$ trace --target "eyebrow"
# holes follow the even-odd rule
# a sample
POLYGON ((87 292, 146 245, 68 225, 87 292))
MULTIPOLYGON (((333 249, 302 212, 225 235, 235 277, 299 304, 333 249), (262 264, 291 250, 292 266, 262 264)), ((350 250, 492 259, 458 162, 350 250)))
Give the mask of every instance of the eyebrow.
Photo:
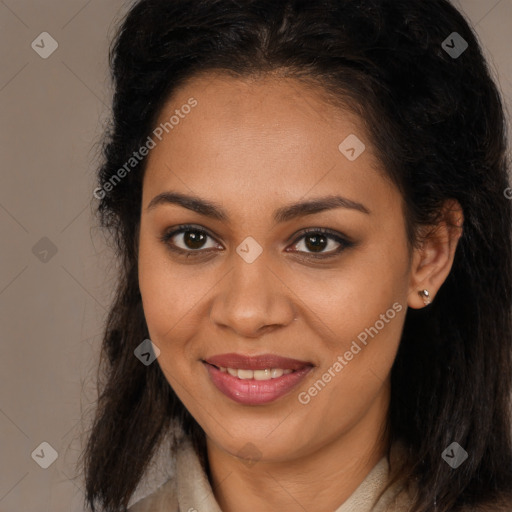
MULTIPOLYGON (((281 207, 274 212, 273 218, 276 223, 282 223, 296 218, 321 212, 327 210, 338 208, 343 208, 355 210, 367 214, 371 214, 370 210, 361 203, 336 195, 329 195, 304 201, 281 207)), ((168 204, 175 204, 183 207, 202 215, 216 220, 229 222, 229 216, 225 210, 217 203, 203 199, 197 196, 168 191, 159 194, 152 199, 146 209, 146 211, 150 211, 159 205, 168 204)))

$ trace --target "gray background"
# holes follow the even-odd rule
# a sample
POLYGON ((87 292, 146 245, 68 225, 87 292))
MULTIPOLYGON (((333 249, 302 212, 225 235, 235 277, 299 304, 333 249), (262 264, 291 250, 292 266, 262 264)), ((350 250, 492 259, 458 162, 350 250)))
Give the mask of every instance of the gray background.
MULTIPOLYGON (((0 136, 1 166, 0 211, 1 248, 0 257, 0 321, 2 339, 0 345, 0 512, 81 512, 83 482, 74 475, 74 464, 85 436, 83 431, 91 416, 95 392, 95 377, 102 327, 115 284, 115 264, 91 213, 95 166, 99 163, 98 145, 109 110, 111 94, 107 64, 107 48, 117 22, 131 2, 114 0, 0 0, 0 116, 2 120, 0 136), (48 59, 42 59, 30 45, 43 32, 48 32, 58 43, 58 48, 48 59), (59 454, 49 469, 42 469, 30 455, 43 442, 48 442, 59 454)), ((460 0, 455 2, 475 26, 503 94, 507 110, 511 110, 512 86, 512 0, 460 0)))

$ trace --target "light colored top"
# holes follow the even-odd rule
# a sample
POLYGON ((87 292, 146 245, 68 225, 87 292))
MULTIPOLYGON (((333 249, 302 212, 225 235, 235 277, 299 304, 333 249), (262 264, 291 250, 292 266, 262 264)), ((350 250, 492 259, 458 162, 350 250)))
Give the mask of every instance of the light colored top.
MULTIPOLYGON (((167 481, 160 485, 151 492, 147 484, 144 489, 133 496, 128 508, 128 512, 222 512, 216 500, 207 476, 191 443, 188 439, 184 438, 178 446, 176 456, 176 462, 174 474, 167 481)), ((374 467, 353 493, 335 512, 409 512, 410 497, 405 491, 403 486, 398 483, 392 486, 377 500, 378 495, 388 481, 389 473, 389 465, 386 457, 383 457, 374 467)), ((392 451, 392 457, 400 456, 401 446, 397 445, 392 451)), ((166 478, 160 473, 160 479, 166 478)))

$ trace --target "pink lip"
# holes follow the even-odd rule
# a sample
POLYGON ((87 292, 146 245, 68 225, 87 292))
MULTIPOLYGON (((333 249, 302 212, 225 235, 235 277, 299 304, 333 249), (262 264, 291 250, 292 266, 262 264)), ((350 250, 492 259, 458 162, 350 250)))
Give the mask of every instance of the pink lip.
MULTIPOLYGON (((215 366, 206 362, 203 362, 214 385, 226 396, 236 402, 246 405, 260 405, 272 402, 286 394, 300 382, 313 367, 309 365, 290 373, 277 378, 268 380, 240 379, 222 371, 215 366)), ((245 369, 238 365, 228 366, 232 368, 245 369)), ((270 367, 286 369, 280 365, 270 367)))
POLYGON ((233 353, 228 353, 210 357, 204 361, 210 364, 219 367, 256 370, 275 368, 299 370, 307 366, 313 366, 310 362, 269 354, 265 354, 254 356, 250 356, 233 353))

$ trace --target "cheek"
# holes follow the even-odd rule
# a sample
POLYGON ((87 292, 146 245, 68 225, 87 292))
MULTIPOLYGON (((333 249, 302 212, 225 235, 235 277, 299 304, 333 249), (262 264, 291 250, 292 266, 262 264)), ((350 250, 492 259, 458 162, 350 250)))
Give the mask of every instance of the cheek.
POLYGON ((179 271, 179 267, 171 262, 167 250, 163 244, 147 231, 141 229, 138 264, 139 286, 142 298, 144 313, 152 340, 160 346, 165 339, 179 327, 181 321, 197 300, 193 280, 187 279, 185 273, 179 271))
POLYGON ((341 414, 351 411, 356 417, 376 395, 388 376, 398 349, 406 311, 408 255, 405 244, 400 250, 400 243, 390 248, 387 244, 376 241, 372 245, 354 253, 344 261, 344 265, 328 278, 316 283, 309 281, 299 293, 308 298, 307 305, 314 313, 318 324, 317 338, 322 356, 320 368, 316 376, 318 384, 303 390, 303 403, 311 400, 312 407, 320 410, 328 405, 341 414))
POLYGON ((343 352, 349 349, 351 343, 361 332, 363 337, 366 329, 371 328, 377 321, 379 330, 390 331, 390 327, 394 322, 397 307, 393 309, 393 304, 398 303, 405 310, 408 281, 407 276, 407 253, 394 246, 395 252, 384 246, 374 242, 347 255, 336 269, 316 272, 317 280, 311 272, 302 275, 298 272, 286 277, 293 291, 307 307, 303 309, 305 315, 309 315, 311 321, 316 318, 319 338, 329 343, 329 352, 343 352), (381 328, 384 321, 385 329, 381 328))
POLYGON ((194 293, 194 283, 181 272, 178 266, 170 261, 165 247, 161 247, 161 242, 152 240, 147 234, 141 233, 139 249, 139 284, 142 300, 144 313, 150 338, 161 351, 157 361, 165 377, 183 403, 187 404, 189 393, 193 392, 194 382, 190 380, 190 360, 194 352, 188 349, 191 331, 191 327, 195 323, 189 319, 194 313, 194 306, 199 299, 200 293, 194 293))
POLYGON ((138 264, 139 284, 145 317, 151 341, 162 351, 158 361, 168 379, 170 375, 181 375, 180 380, 190 380, 190 365, 196 365, 200 357, 204 352, 204 348, 198 341, 198 334, 208 318, 209 292, 214 293, 216 285, 222 276, 202 265, 188 264, 180 264, 172 260, 167 248, 155 235, 141 229, 138 264))

